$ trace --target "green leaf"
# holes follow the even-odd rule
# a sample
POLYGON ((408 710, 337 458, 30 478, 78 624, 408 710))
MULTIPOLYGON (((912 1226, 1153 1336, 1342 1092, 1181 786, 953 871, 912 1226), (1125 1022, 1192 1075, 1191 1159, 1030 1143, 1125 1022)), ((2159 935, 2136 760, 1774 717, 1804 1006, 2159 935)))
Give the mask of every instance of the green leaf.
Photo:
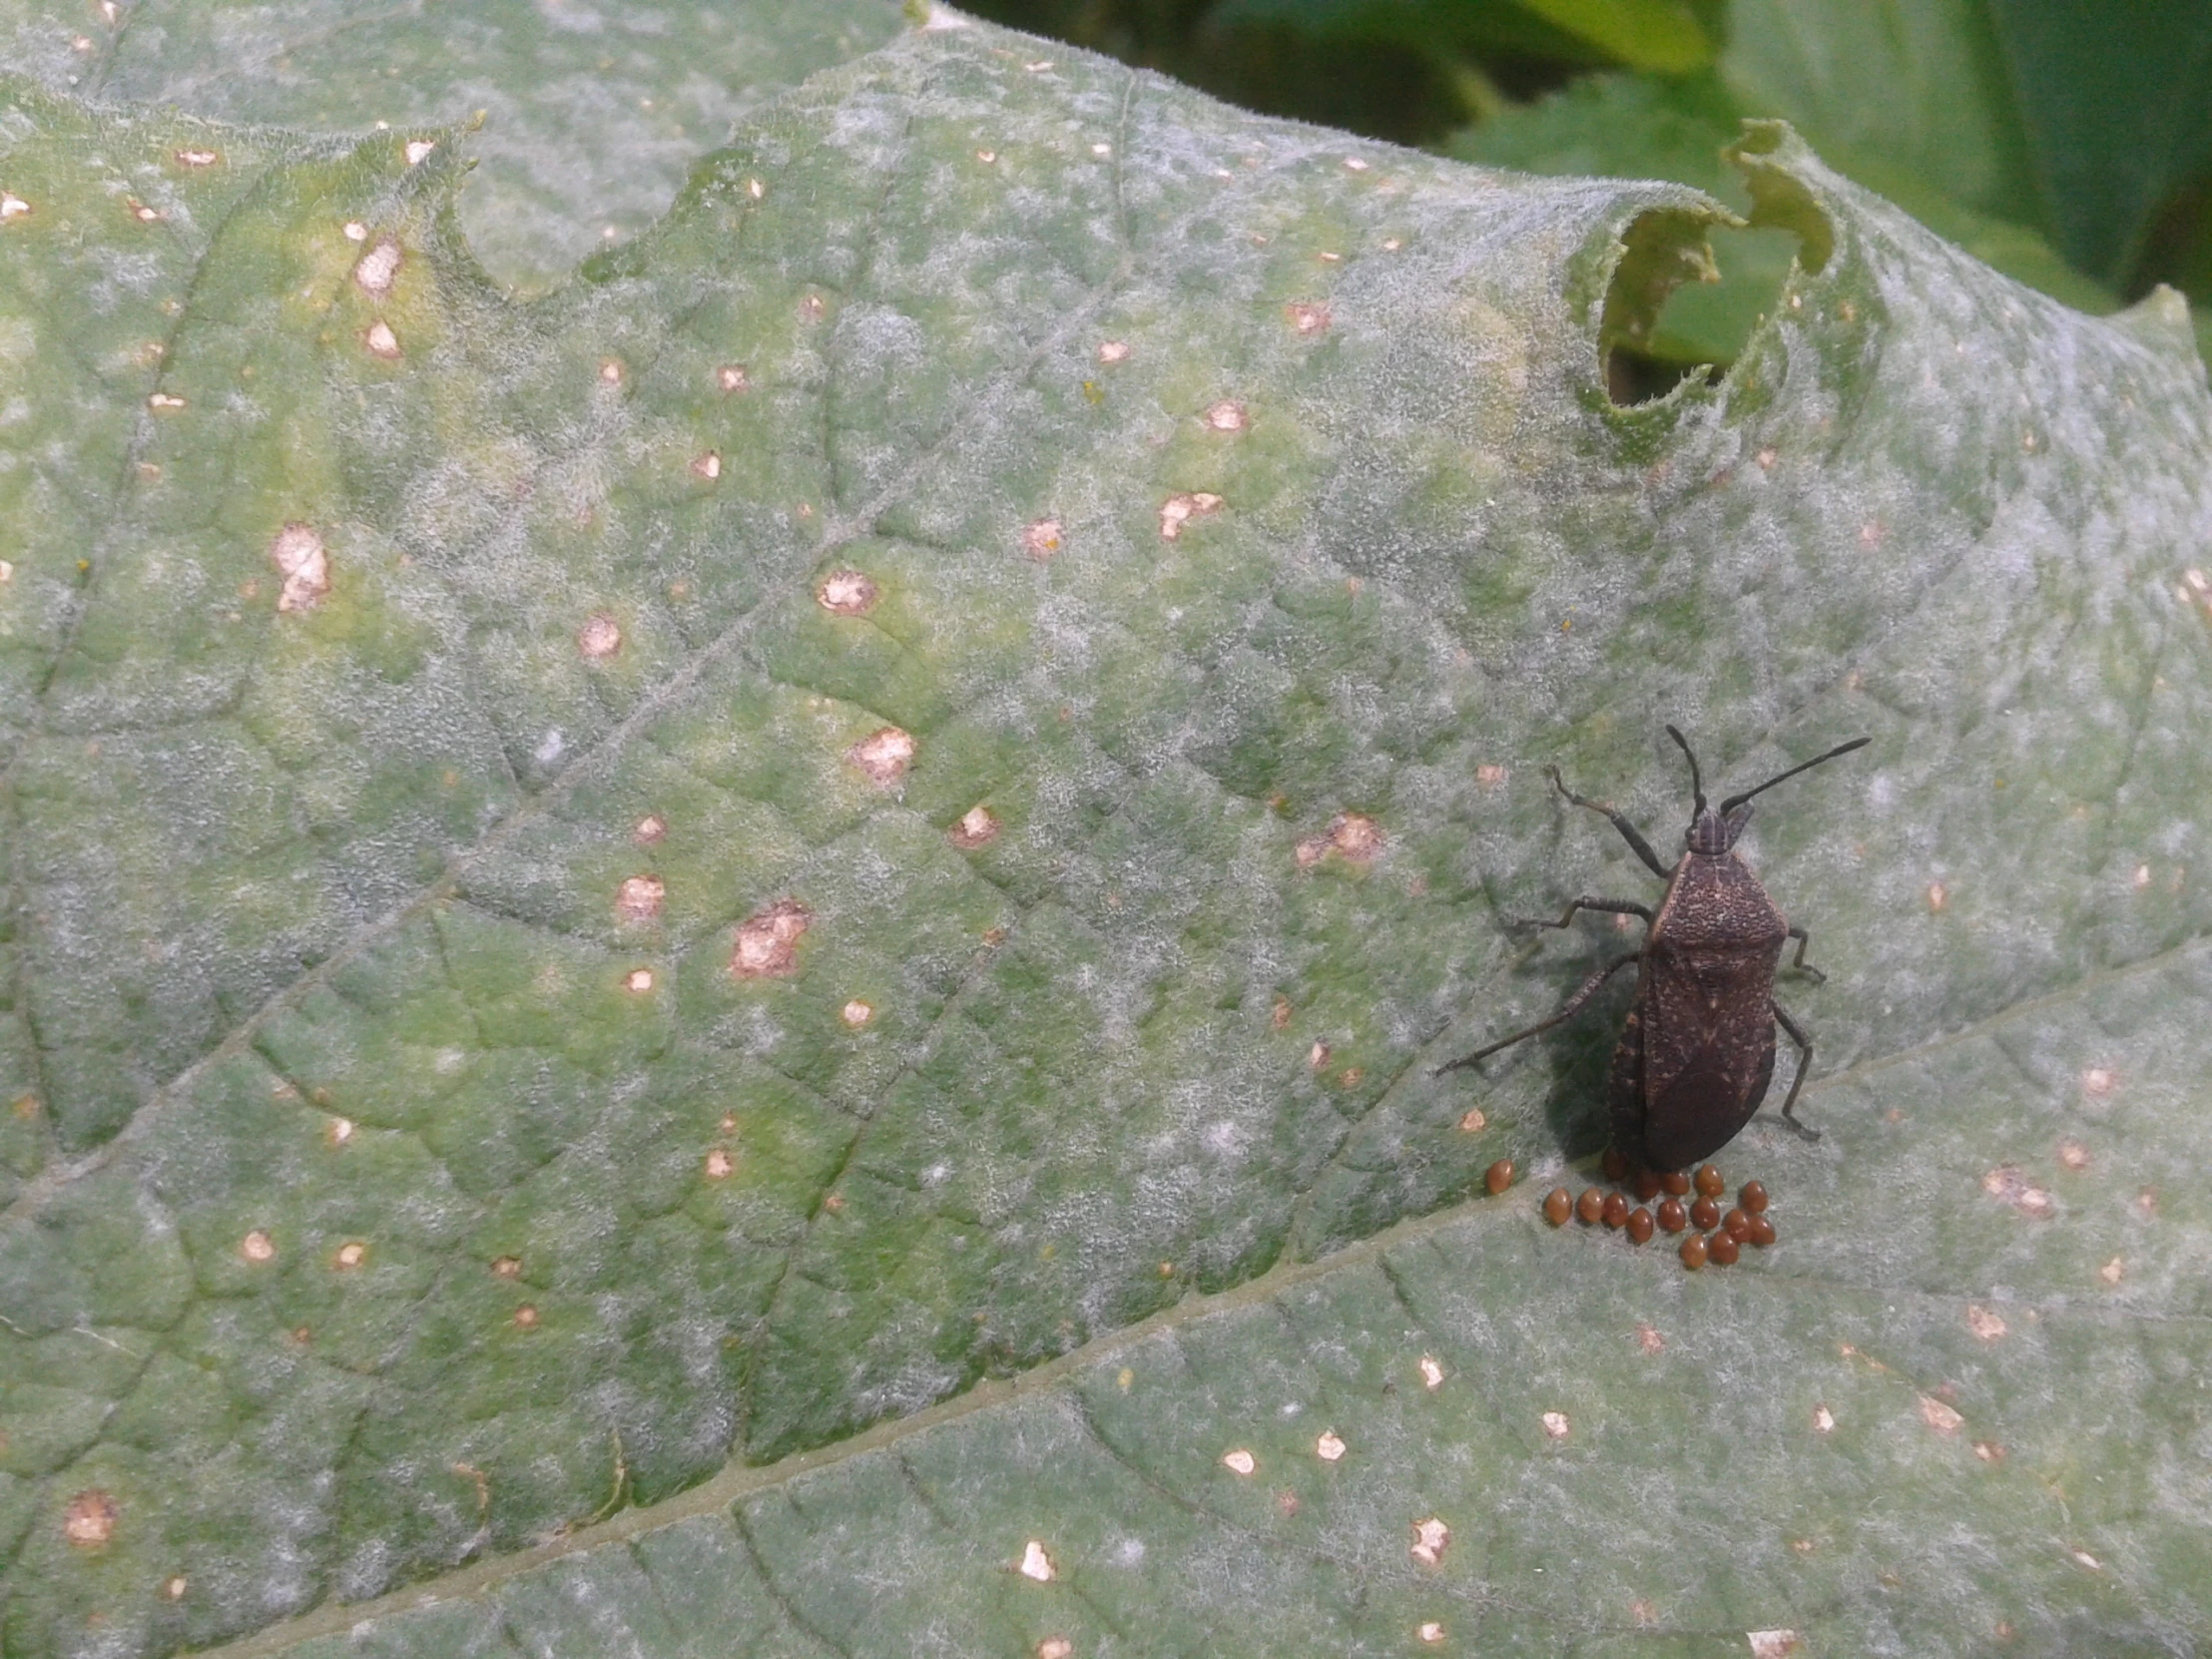
POLYGON ((363 6, 338 0, 289 0, 244 7, 185 0, 138 0, 96 8, 78 0, 0 0, 0 34, 11 66, 38 76, 52 91, 129 105, 168 105, 204 118, 340 134, 360 134, 378 123, 423 127, 484 119, 468 150, 479 169, 457 204, 474 256, 501 280, 531 290, 551 285, 604 240, 634 236, 665 212, 695 159, 723 143, 736 120, 809 74, 882 45, 900 24, 895 0, 809 0, 802 6, 635 0, 600 7, 568 0, 468 0, 467 6, 363 6))
POLYGON ((2146 232, 2178 189, 2203 175, 2212 158, 2212 129, 2203 118, 2212 94, 2212 7, 2205 4, 2078 4, 1989 0, 1989 23, 2011 88, 2042 213, 2060 247, 2078 268, 2108 281, 2123 282, 2134 273, 2146 232))
POLYGON ((650 231, 530 303, 484 283, 452 213, 467 137, 416 127, 349 142, 95 109, 10 82, 0 165, 7 580, 0 587, 0 794, 12 900, 0 939, 0 1526, 10 1655, 539 1651, 1344 1652, 1449 1639, 1531 1651, 1741 1652, 1747 1631, 1799 1630, 1818 1652, 1971 1650, 2007 1625, 2044 1651, 2142 1652, 2206 1639, 2204 1330, 2207 714, 2205 383, 2175 302, 2095 321, 2004 281, 1765 127, 1743 145, 1753 211, 1810 252, 1728 377, 1631 410, 1605 399, 1600 333, 1644 331, 1722 210, 1683 186, 1516 179, 1232 111, 1151 77, 943 16, 758 110, 650 231), (1545 763, 1669 840, 1684 794, 1665 720, 1691 731, 1711 779, 1747 782, 1861 732, 1873 747, 1768 796, 1745 850, 1831 977, 1779 989, 1817 1039, 1810 1147, 1759 1120, 1727 1160, 1776 1192, 1777 1249, 1691 1279, 1660 1249, 1542 1228, 1533 1201, 1598 1147, 1606 1021, 1438 1078, 1432 1067, 1548 1010, 1607 944, 1507 930, 1572 893, 1652 890, 1606 827, 1551 794, 1545 763), (1497 1158, 1523 1172, 1503 1200, 1472 1197, 1497 1158), (1450 1530, 1433 1567, 1408 1552, 1427 1518, 1450 1530))
POLYGON ((1715 50, 1696 6, 1685 0, 1519 0, 1512 4, 1469 4, 1467 0, 1223 0, 1207 13, 1208 26, 1219 29, 1262 25, 1288 29, 1302 35, 1395 41, 1428 53, 1450 57, 1484 48, 1620 65, 1661 74, 1684 74, 1707 67, 1715 50))

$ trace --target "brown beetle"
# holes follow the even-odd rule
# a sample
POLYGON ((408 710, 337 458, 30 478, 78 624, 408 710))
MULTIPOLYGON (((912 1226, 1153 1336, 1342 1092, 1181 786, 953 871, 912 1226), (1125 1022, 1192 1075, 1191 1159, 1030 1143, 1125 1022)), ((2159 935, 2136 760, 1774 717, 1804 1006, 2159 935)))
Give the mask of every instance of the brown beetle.
POLYGON ((1867 745, 1867 737, 1840 746, 1722 803, 1717 811, 1707 806, 1694 753, 1672 725, 1666 729, 1690 762, 1695 806, 1683 856, 1670 872, 1623 814, 1568 791, 1555 767, 1545 772, 1567 802, 1605 815, 1640 858, 1669 887, 1657 911, 1633 900, 1575 898, 1556 921, 1522 921, 1524 927, 1563 928, 1583 909, 1638 915, 1648 924, 1643 946, 1600 967, 1551 1017, 1439 1068, 1437 1073, 1463 1067, 1567 1020, 1582 1009, 1613 974, 1633 961, 1640 964, 1634 1000, 1613 1058, 1608 1087, 1614 1144, 1629 1160, 1654 1171, 1677 1171, 1717 1151, 1738 1133, 1765 1099, 1775 1063, 1777 1021, 1799 1047, 1800 1062, 1781 1115, 1809 1140, 1819 1134, 1796 1119, 1793 1108, 1812 1059, 1812 1041, 1771 995, 1786 940, 1799 941, 1792 967, 1820 979, 1825 976, 1806 962, 1807 930, 1790 925, 1733 847, 1752 815, 1751 798, 1798 774, 1867 745))

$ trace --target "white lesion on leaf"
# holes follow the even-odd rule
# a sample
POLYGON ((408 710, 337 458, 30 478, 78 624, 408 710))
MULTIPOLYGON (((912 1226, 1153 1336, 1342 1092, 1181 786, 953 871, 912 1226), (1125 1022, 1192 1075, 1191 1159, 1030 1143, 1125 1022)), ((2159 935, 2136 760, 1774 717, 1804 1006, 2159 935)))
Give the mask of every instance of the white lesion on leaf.
POLYGON ((307 524, 295 522, 284 525, 273 543, 270 556, 282 581, 276 609, 281 614, 307 611, 319 605, 332 589, 329 558, 320 534, 307 524))
POLYGON ((399 243, 394 239, 387 237, 377 241, 354 266, 353 279, 363 291, 376 298, 382 298, 391 292, 404 256, 399 243))

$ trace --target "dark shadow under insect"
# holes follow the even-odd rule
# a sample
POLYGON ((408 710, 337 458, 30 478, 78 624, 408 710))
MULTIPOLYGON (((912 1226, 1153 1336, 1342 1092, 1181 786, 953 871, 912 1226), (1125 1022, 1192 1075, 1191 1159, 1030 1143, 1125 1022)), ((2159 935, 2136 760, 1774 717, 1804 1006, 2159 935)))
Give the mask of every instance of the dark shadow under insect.
POLYGON ((1567 802, 1605 816, 1667 889, 1657 909, 1632 900, 1578 897, 1554 920, 1517 920, 1517 928, 1566 928, 1581 909, 1636 915, 1648 924, 1643 946, 1603 964, 1552 1016, 1441 1067, 1436 1074, 1463 1067, 1571 1019, 1620 968, 1639 964, 1636 990, 1607 1080, 1613 1145, 1634 1165, 1656 1171, 1679 1171, 1715 1153, 1738 1133, 1763 1103, 1773 1074, 1777 1023, 1795 1043, 1801 1057, 1781 1115, 1801 1136, 1819 1138, 1793 1111, 1814 1051, 1810 1037, 1773 998, 1772 987, 1786 941, 1798 941, 1792 967, 1819 980, 1826 977, 1804 960, 1810 935, 1789 923, 1733 847, 1752 817, 1751 798, 1809 769, 1865 746, 1867 737, 1842 745, 1721 803, 1717 811, 1707 805, 1695 756, 1677 728, 1665 728, 1690 762, 1695 807, 1682 857, 1670 871, 1623 814, 1568 791, 1555 767, 1544 771, 1567 802))

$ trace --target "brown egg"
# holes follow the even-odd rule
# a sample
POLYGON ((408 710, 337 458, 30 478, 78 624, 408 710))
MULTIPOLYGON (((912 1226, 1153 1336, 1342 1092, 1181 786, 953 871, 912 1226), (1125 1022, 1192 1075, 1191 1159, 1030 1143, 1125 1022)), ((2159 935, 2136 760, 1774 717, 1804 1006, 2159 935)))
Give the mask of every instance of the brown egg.
POLYGON ((1577 1212, 1584 1223, 1593 1225, 1599 1222, 1602 1217, 1605 1195, 1601 1189, 1591 1186, 1583 1192, 1577 1204, 1577 1212))
POLYGON ((1678 1198, 1669 1197, 1658 1206, 1656 1219, 1660 1227, 1670 1233, 1680 1233, 1687 1224, 1687 1211, 1678 1198))
POLYGON ((1649 1242, 1654 1232, 1654 1222, 1650 1211, 1640 1206, 1629 1212, 1626 1223, 1626 1231, 1633 1242, 1639 1246, 1649 1242))
POLYGON ((1690 1215, 1692 1225, 1702 1231, 1710 1231, 1718 1227, 1721 1213, 1716 1202, 1712 1198, 1700 1196, 1691 1206, 1690 1215))
POLYGON ((1554 1227, 1564 1226, 1573 1213, 1573 1200, 1567 1189, 1560 1187, 1548 1194, 1543 1204, 1542 1212, 1546 1220, 1554 1227))
POLYGON ((1512 1184, 1514 1168, 1510 1160, 1498 1160, 1489 1167, 1484 1177, 1486 1189, 1493 1195, 1501 1194, 1512 1184))
POLYGON ((1721 1219, 1722 1230, 1731 1238, 1740 1244, 1746 1241, 1750 1235, 1751 1219, 1742 1209, 1732 1208, 1721 1219))
POLYGON ((1726 1266, 1735 1264, 1739 1260, 1740 1250, 1738 1242, 1723 1231, 1711 1235, 1707 1241, 1709 1258, 1714 1264, 1726 1266))
POLYGON ((1764 1214, 1751 1217, 1747 1242, 1759 1248, 1765 1248, 1775 1243, 1777 1235, 1774 1223, 1764 1214))
POLYGON ((1638 1202, 1647 1204, 1657 1197, 1662 1190, 1660 1176, 1649 1170, 1640 1168, 1633 1174, 1633 1189, 1638 1202))
POLYGON ((1627 1159, 1617 1146, 1608 1145, 1601 1158, 1601 1169, 1606 1179, 1618 1183, 1628 1172, 1627 1159))
POLYGON ((1685 1268, 1695 1272, 1705 1266, 1708 1258, 1708 1248, 1704 1238, 1696 1234, 1692 1234, 1684 1239, 1679 1249, 1680 1258, 1685 1268))
POLYGON ((1739 1191, 1739 1203, 1747 1213, 1755 1215, 1762 1213, 1767 1209, 1770 1201, 1766 1190, 1760 1182, 1755 1180, 1746 1183, 1739 1191))
POLYGON ((1717 1198, 1725 1191, 1725 1179, 1716 1166, 1708 1164, 1700 1167, 1695 1176, 1695 1185, 1698 1192, 1704 1197, 1717 1198))
POLYGON ((1684 1173, 1679 1171, 1661 1172, 1660 1177, 1662 1191, 1671 1196, 1680 1197, 1687 1195, 1690 1190, 1690 1178, 1684 1173))
POLYGON ((1610 1228, 1620 1228, 1626 1223, 1630 1207, 1624 1195, 1617 1192, 1606 1196, 1601 1213, 1604 1224, 1610 1228))

